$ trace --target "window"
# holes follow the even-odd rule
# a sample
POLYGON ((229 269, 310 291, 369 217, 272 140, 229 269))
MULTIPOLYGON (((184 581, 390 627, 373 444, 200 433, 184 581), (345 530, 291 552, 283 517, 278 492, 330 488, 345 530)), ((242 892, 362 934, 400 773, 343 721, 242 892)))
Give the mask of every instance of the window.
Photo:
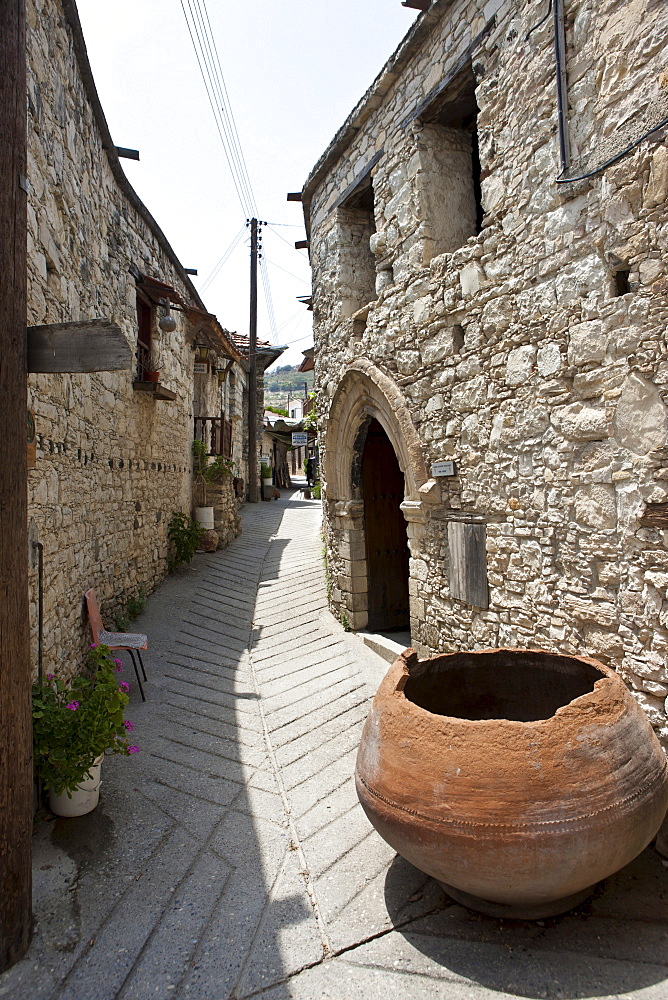
POLYGON ((138 342, 137 353, 137 380, 141 382, 147 381, 147 372, 154 370, 151 356, 153 335, 153 312, 151 304, 137 291, 138 342))
POLYGON ((419 183, 421 187, 422 217, 427 225, 434 255, 455 250, 481 231, 484 215, 481 194, 481 170, 477 127, 478 111, 475 93, 475 80, 470 62, 452 79, 419 115, 423 127, 419 142, 421 170, 419 183))
POLYGON ((349 317, 355 312, 376 298, 376 269, 375 258, 370 247, 370 238, 376 231, 374 194, 370 171, 359 182, 338 206, 339 240, 339 267, 338 276, 342 294, 342 309, 344 317, 349 317))

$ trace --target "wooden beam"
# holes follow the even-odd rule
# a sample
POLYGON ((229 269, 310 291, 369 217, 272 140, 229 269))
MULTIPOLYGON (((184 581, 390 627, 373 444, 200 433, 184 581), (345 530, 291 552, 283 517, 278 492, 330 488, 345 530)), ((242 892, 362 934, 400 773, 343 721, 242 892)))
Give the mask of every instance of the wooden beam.
POLYGON ((295 242, 295 249, 309 249, 310 244, 310 240, 303 240, 295 242))
POLYGON ((105 319, 95 319, 87 321, 29 327, 27 332, 28 354, 28 371, 32 373, 83 373, 99 371, 121 371, 130 370, 132 366, 132 352, 119 327, 105 319))
POLYGON ((652 527, 665 530, 668 529, 668 503, 648 503, 639 523, 645 527, 652 527))
POLYGON ((139 161, 140 157, 138 150, 115 146, 116 155, 120 158, 128 158, 134 160, 139 161))
POLYGON ((287 194, 287 201, 292 202, 302 202, 302 192, 291 192, 287 194))
POLYGON ((0 219, 0 432, 0 509, 2 516, 0 547, 0 972, 17 962, 26 953, 32 934, 31 899, 31 845, 33 810, 31 677, 29 634, 26 417, 27 411, 26 347, 27 212, 26 179, 26 25, 25 0, 1 0, 0 5, 0 219))

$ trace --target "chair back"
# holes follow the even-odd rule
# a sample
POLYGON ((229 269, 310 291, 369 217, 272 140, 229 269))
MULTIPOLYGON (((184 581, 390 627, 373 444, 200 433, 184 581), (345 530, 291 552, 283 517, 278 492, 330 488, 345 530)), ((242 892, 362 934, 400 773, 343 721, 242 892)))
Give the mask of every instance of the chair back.
POLYGON ((99 643, 99 637, 100 631, 104 628, 95 591, 92 587, 84 595, 86 603, 89 621, 92 637, 94 643, 99 643))

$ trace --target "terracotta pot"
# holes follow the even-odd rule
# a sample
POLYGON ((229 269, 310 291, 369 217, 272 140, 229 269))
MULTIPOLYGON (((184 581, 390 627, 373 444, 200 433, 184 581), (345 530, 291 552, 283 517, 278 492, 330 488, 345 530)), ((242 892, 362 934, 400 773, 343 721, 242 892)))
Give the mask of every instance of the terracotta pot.
POLYGON ((159 379, 160 371, 145 371, 144 373, 145 381, 149 382, 158 383, 159 379))
POLYGON ((599 881, 623 867, 639 854, 656 834, 668 807, 668 770, 665 756, 641 708, 614 672, 593 659, 558 655, 541 650, 496 650, 442 655, 420 662, 412 649, 396 660, 379 688, 363 732, 356 768, 357 791, 365 812, 380 835, 409 862, 440 881, 455 899, 488 913, 534 919, 563 912, 585 899, 599 881))

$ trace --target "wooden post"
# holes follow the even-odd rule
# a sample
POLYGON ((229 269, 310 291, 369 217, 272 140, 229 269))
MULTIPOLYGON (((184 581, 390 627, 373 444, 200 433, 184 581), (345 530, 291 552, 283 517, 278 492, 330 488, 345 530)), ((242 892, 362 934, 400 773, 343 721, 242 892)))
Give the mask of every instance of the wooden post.
POLYGON ((26 397, 26 229, 27 204, 26 155, 26 57, 25 0, 0 0, 0 217, 0 641, 0 972, 23 957, 31 940, 31 845, 33 789, 28 584, 26 397))
POLYGON ((248 484, 249 488, 248 499, 250 503, 258 503, 257 423, 257 274, 258 252, 258 220, 254 218, 250 220, 251 236, 250 281, 250 309, 249 354, 248 429, 249 433, 248 450, 248 484))

